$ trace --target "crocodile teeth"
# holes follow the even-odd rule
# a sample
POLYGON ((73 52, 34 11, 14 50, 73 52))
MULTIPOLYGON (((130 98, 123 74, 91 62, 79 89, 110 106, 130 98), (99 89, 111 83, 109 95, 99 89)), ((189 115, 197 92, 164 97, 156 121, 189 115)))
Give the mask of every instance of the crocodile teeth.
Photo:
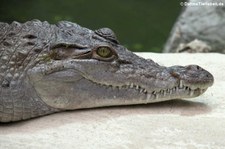
POLYGON ((166 96, 166 91, 164 91, 163 94, 163 96, 166 96))
MULTIPOLYGON (((140 93, 148 95, 147 96, 148 101, 150 98, 153 99, 163 98, 167 95, 171 97, 172 97, 173 94, 180 94, 180 92, 185 92, 192 96, 195 94, 195 89, 193 89, 189 87, 184 85, 184 81, 182 80, 180 80, 179 83, 179 85, 172 88, 170 88, 159 90, 152 91, 151 93, 149 92, 144 88, 138 85, 136 85, 133 83, 128 83, 125 85, 120 85, 116 86, 107 84, 103 84, 95 82, 97 84, 101 86, 106 88, 110 88, 118 90, 128 89, 133 89, 140 93)), ((202 94, 205 90, 203 89, 198 91, 201 93, 202 94)))
POLYGON ((171 96, 172 92, 172 89, 170 89, 169 93, 171 96))
POLYGON ((130 88, 133 88, 134 86, 133 82, 132 84, 131 82, 130 88))
POLYGON ((156 94, 156 99, 158 99, 159 95, 160 94, 156 94))
POLYGON ((173 89, 172 87, 172 91, 175 92, 176 90, 175 86, 173 89))
POLYGON ((147 90, 145 88, 143 92, 146 93, 147 93, 147 90))
POLYGON ((190 96, 193 96, 194 92, 192 89, 190 92, 190 96))
POLYGON ((137 84, 136 89, 139 89, 139 86, 137 84))
POLYGON ((183 81, 181 79, 179 83, 179 88, 183 88, 183 81))

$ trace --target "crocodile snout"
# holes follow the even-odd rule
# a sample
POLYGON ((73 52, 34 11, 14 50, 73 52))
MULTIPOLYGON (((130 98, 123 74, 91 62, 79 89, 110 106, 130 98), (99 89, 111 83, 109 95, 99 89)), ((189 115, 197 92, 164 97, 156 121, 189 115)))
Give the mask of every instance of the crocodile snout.
POLYGON ((206 70, 197 65, 190 65, 186 66, 175 66, 169 67, 169 71, 172 76, 180 81, 182 81, 186 87, 187 86, 188 86, 193 89, 199 88, 201 89, 205 89, 213 85, 214 81, 214 78, 212 74, 206 70))

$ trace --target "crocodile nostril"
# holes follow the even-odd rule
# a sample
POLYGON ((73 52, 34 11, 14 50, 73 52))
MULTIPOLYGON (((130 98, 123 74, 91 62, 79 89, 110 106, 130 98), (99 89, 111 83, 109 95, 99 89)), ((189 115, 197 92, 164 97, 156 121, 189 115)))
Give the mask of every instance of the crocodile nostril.
POLYGON ((199 66, 196 67, 198 71, 200 68, 199 66))
POLYGON ((170 74, 175 78, 180 78, 180 75, 179 74, 175 72, 171 72, 170 74))

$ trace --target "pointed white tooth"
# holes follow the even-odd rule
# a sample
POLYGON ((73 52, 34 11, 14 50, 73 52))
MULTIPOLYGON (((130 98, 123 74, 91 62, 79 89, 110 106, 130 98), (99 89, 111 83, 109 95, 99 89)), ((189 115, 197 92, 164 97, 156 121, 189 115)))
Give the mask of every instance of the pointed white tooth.
POLYGON ((192 89, 190 92, 190 96, 193 96, 194 92, 192 89))
POLYGON ((153 91, 152 94, 156 94, 156 91, 153 91))
POLYGON ((136 88, 137 89, 140 87, 137 85, 136 88))
POLYGON ((164 91, 163 94, 164 97, 166 95, 166 91, 164 91))
POLYGON ((158 99, 159 95, 160 94, 156 94, 156 99, 158 99))
POLYGON ((183 81, 181 79, 179 83, 179 88, 183 88, 183 81))
POLYGON ((146 93, 147 93, 147 90, 145 88, 143 92, 146 93))
POLYGON ((132 84, 131 82, 130 88, 133 88, 134 86, 133 82, 132 84))
POLYGON ((169 94, 171 95, 173 91, 174 90, 170 89, 169 94))
POLYGON ((142 93, 143 90, 141 88, 139 92, 142 93))
POLYGON ((160 93, 160 95, 163 95, 164 94, 164 90, 161 90, 160 93))
POLYGON ((151 94, 147 94, 147 100, 150 100, 151 98, 151 94))
POLYGON ((175 92, 176 91, 176 87, 175 86, 172 90, 175 92))

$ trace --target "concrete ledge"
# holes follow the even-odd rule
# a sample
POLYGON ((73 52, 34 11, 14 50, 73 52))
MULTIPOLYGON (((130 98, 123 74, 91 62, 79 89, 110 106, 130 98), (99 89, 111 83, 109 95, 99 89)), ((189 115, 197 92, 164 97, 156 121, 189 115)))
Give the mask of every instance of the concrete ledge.
POLYGON ((201 96, 191 100, 174 100, 166 102, 144 105, 103 108, 85 110, 81 110, 59 113, 43 117, 21 122, 10 124, 0 124, 0 149, 41 148, 41 149, 58 148, 73 148, 77 149, 88 148, 120 149, 165 148, 196 148, 200 149, 211 148, 224 148, 225 146, 225 83, 225 55, 219 54, 164 54, 142 53, 137 54, 146 58, 150 58, 162 65, 168 66, 177 65, 198 64, 212 73, 215 78, 215 82, 214 86, 210 88, 201 96))

